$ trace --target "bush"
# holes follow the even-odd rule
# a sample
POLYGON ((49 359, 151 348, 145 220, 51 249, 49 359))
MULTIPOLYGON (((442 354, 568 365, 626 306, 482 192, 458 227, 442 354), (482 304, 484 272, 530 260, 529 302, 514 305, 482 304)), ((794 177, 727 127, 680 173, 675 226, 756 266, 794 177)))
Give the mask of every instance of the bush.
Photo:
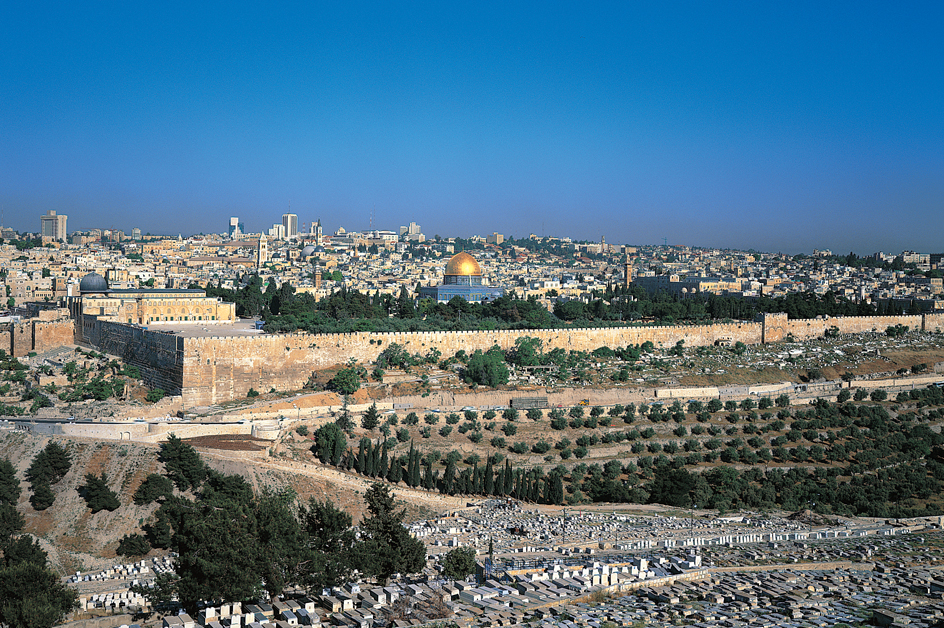
POLYGON ((576 419, 581 419, 584 415, 584 410, 582 406, 574 406, 569 409, 568 413, 571 418, 576 419))
POLYGON ((882 389, 876 389, 869 395, 871 400, 874 402, 881 402, 887 400, 887 393, 882 389))
POLYGON ((254 398, 258 396, 259 396, 259 392, 255 390, 252 388, 250 388, 247 393, 247 398, 254 398))
POLYGON ((503 433, 507 436, 514 436, 517 431, 517 427, 514 423, 508 422, 503 425, 502 429, 503 433))
POLYGON ((845 403, 851 399, 852 395, 849 389, 843 388, 839 393, 837 397, 837 402, 841 403, 845 403))
POLYGON ((435 425, 439 421, 439 417, 435 414, 429 413, 424 416, 424 420, 427 424, 431 425, 435 425))
POLYGON ((482 441, 483 436, 480 431, 475 431, 469 433, 467 437, 472 442, 477 444, 482 441))
POLYGON ((410 431, 406 428, 402 428, 397 431, 396 436, 398 441, 402 443, 403 442, 407 442, 410 438, 410 431))
POLYGON ((163 399, 166 393, 160 388, 156 388, 149 391, 146 396, 146 401, 151 403, 155 403, 163 399))
POLYGON ((425 439, 426 439, 430 438, 431 432, 430 426, 426 426, 421 429, 421 436, 425 439))
POLYGON ((511 448, 511 452, 518 454, 524 454, 528 452, 528 447, 526 443, 522 442, 516 442, 511 448))
POLYGON ((542 439, 534 444, 531 449, 533 453, 540 454, 545 454, 551 449, 551 445, 542 439))
POLYGON ((447 423, 451 425, 457 424, 462 418, 456 413, 449 413, 445 418, 447 423))
POLYGON ((505 438, 496 436, 490 440, 490 445, 497 449, 505 449, 506 444, 505 438))
POLYGON ((439 431, 439 434, 444 437, 447 437, 452 432, 453 428, 452 426, 447 424, 447 425, 442 426, 439 431))
POLYGON ((588 454, 588 450, 584 447, 578 446, 573 451, 574 456, 579 459, 584 458, 588 454))
POLYGON ((519 417, 518 411, 514 408, 508 408, 503 411, 502 416, 503 419, 510 422, 516 421, 519 417))
POLYGON ((561 417, 556 417, 551 420, 551 424, 552 429, 557 430, 564 430, 567 426, 567 422, 565 418, 561 417))
POLYGON ((852 398, 856 401, 864 401, 868 396, 868 392, 861 388, 857 388, 852 398))
POLYGON ((543 413, 541 409, 536 408, 532 408, 527 411, 526 415, 528 419, 535 421, 540 421, 543 417, 543 413))
POLYGON ((309 434, 309 430, 307 426, 303 425, 299 425, 301 426, 296 427, 296 433, 302 436, 306 436, 309 434))
POLYGON ((406 425, 413 426, 417 425, 419 421, 418 415, 414 412, 411 412, 406 416, 404 421, 406 425))

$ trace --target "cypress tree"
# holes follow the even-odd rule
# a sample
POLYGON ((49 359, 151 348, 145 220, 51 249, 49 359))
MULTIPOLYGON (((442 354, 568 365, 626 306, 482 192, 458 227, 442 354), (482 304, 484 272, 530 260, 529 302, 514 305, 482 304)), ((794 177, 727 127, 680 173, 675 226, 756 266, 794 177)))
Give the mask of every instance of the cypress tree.
POLYGON ((334 439, 333 448, 331 462, 332 465, 337 467, 345 450, 346 445, 346 441, 342 438, 334 439))
POLYGON ((402 475, 402 467, 399 460, 395 459, 391 463, 387 475, 387 480, 390 482, 395 484, 400 482, 402 475))
POLYGON ((494 476, 492 460, 490 456, 486 465, 484 477, 484 494, 491 495, 494 493, 494 476))
POLYGON ((456 468, 454 460, 450 457, 447 462, 442 483, 442 492, 448 494, 453 494, 454 490, 454 480, 456 468))
POLYGON ((482 490, 482 482, 479 475, 479 463, 477 462, 472 465, 472 486, 468 491, 474 495, 478 495, 482 490))
POLYGON ((378 473, 379 477, 384 478, 387 476, 388 467, 389 463, 387 445, 384 440, 378 473))
POLYGON ((356 462, 355 467, 358 473, 365 474, 366 467, 365 466, 365 439, 361 439, 359 443, 359 448, 356 462))
POLYGON ((425 466, 424 476, 422 483, 423 488, 427 490, 433 490, 435 487, 435 482, 432 471, 432 465, 431 461, 428 461, 425 466))
POLYGON ((380 445, 379 443, 372 448, 370 465, 370 476, 376 478, 379 470, 380 460, 380 445))

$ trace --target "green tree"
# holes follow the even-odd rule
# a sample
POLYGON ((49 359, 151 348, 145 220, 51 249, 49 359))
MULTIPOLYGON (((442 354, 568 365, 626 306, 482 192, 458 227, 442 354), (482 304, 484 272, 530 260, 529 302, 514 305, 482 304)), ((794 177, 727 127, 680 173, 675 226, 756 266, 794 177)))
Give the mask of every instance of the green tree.
POLYGON ((159 499, 167 499, 173 495, 174 485, 172 480, 166 477, 156 474, 149 474, 136 490, 133 496, 134 503, 138 505, 144 505, 149 504, 159 499))
POLYGON ((114 511, 121 505, 115 493, 107 486, 107 475, 103 472, 101 476, 97 476, 93 474, 87 474, 85 477, 85 484, 77 488, 79 493, 85 500, 93 515, 102 510, 114 511))
POLYGON ((299 517, 308 537, 308 547, 312 554, 312 564, 302 580, 311 591, 319 591, 323 588, 338 586, 351 580, 353 571, 353 557, 356 540, 350 515, 336 507, 331 501, 319 502, 312 497, 307 507, 300 510, 299 517))
POLYGON ((194 448, 180 440, 174 433, 168 435, 168 440, 160 445, 159 454, 159 460, 164 464, 167 476, 172 480, 179 490, 186 491, 191 487, 198 489, 206 477, 206 466, 194 448))
POLYGON ((379 413, 377 409, 376 402, 374 402, 361 417, 361 424, 362 428, 371 431, 375 429, 379 423, 379 413))
POLYGON ((468 363, 462 374, 463 379, 466 383, 494 387, 508 383, 509 371, 505 364, 501 350, 497 346, 484 353, 480 350, 476 350, 469 359, 468 363))
POLYGON ((115 552, 119 555, 131 558, 143 556, 150 552, 151 547, 145 536, 138 534, 127 534, 122 537, 115 552))
POLYGON ((55 500, 55 495, 48 484, 45 483, 33 484, 33 490, 30 498, 30 502, 33 508, 38 511, 42 511, 52 506, 55 500))
POLYGON ((343 395, 350 395, 357 391, 360 387, 360 378, 356 367, 351 366, 342 369, 327 383, 326 387, 331 390, 343 395))
POLYGON ((360 569, 366 575, 374 578, 386 585, 393 573, 409 574, 419 572, 425 565, 426 556, 425 547, 422 542, 410 535, 403 525, 405 510, 395 510, 393 496, 388 486, 381 483, 375 483, 366 491, 365 498, 368 514, 361 522, 360 528, 363 538, 358 550, 360 569))
POLYGON ((156 403, 164 398, 165 394, 164 389, 156 388, 149 391, 146 396, 146 400, 150 403, 156 403))
POLYGON ((33 459, 30 466, 26 472, 26 478, 31 484, 43 483, 49 485, 55 484, 61 480, 71 468, 71 461, 69 452, 55 441, 50 441, 33 459))
POLYGON ((311 563, 305 554, 307 547, 307 540, 297 520, 294 505, 296 494, 291 488, 277 492, 267 492, 253 500, 253 522, 255 571, 259 576, 270 600, 274 599, 287 586, 298 582, 311 563))
POLYGON ((475 550, 470 547, 459 547, 451 550, 442 558, 442 572, 445 577, 454 580, 461 580, 474 573, 475 569, 475 550))
POLYGON ((346 448, 347 444, 347 440, 341 427, 336 423, 327 423, 317 430, 314 435, 315 444, 311 447, 313 452, 323 464, 331 464, 336 466, 340 462, 341 456, 346 448))
POLYGON ((0 459, 0 505, 7 504, 15 505, 18 501, 21 491, 20 483, 16 475, 15 469, 8 459, 0 459))
POLYGON ((68 613, 78 608, 77 594, 75 590, 62 583, 57 575, 50 571, 45 563, 41 565, 31 562, 19 562, 0 568, 0 624, 12 628, 49 628, 62 622, 68 613))

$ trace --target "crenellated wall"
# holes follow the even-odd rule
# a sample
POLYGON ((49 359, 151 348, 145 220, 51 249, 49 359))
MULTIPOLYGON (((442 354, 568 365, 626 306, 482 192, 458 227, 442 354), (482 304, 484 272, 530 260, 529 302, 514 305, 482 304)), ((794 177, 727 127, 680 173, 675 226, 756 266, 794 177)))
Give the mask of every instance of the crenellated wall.
POLYGON ((555 330, 383 333, 367 332, 323 335, 297 334, 191 338, 185 339, 183 352, 186 357, 183 370, 182 393, 186 405, 206 405, 245 396, 250 388, 260 391, 298 389, 306 383, 314 370, 344 363, 352 358, 361 363, 372 362, 390 344, 397 343, 410 352, 424 355, 435 348, 448 357, 460 350, 470 353, 478 349, 487 350, 496 344, 503 349, 512 348, 519 337, 528 336, 541 339, 545 350, 557 348, 591 351, 602 346, 614 347, 641 344, 649 340, 658 347, 670 347, 683 340, 686 346, 701 346, 740 340, 748 344, 760 344, 762 329, 761 323, 745 322, 718 325, 555 330))
POLYGON ((620 347, 651 342, 658 347, 668 348, 683 340, 687 347, 742 342, 747 345, 782 341, 791 335, 798 341, 822 336, 835 326, 841 333, 879 332, 898 324, 927 331, 944 331, 944 314, 891 317, 849 317, 788 320, 786 315, 766 314, 751 322, 682 326, 493 331, 328 334, 316 335, 302 333, 188 338, 120 323, 99 321, 86 316, 76 335, 102 351, 119 356, 141 369, 145 384, 182 396, 185 407, 214 404, 246 396, 250 388, 260 391, 300 389, 315 370, 345 363, 352 359, 363 364, 372 362, 391 343, 402 345, 411 353, 426 354, 434 348, 449 357, 461 349, 471 353, 477 349, 486 350, 495 345, 509 350, 521 336, 540 338, 545 351, 557 348, 591 351, 602 346, 620 347))

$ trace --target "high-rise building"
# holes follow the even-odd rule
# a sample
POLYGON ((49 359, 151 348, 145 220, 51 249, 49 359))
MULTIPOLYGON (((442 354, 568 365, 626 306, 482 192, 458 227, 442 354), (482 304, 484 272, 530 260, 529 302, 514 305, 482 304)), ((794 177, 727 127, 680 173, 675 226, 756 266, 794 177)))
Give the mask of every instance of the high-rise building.
POLYGON ((229 223, 229 229, 228 234, 230 238, 236 238, 241 234, 245 233, 244 225, 239 221, 238 217, 231 217, 229 223))
POLYGON ((132 229, 131 234, 131 239, 134 240, 141 240, 142 238, 141 230, 140 229, 136 227, 132 229))
POLYGON ((57 215, 55 210, 48 210, 45 215, 41 216, 41 236, 46 237, 50 237, 59 241, 65 241, 67 236, 67 215, 57 215))
POLYGON ((298 219, 297 214, 287 213, 282 215, 282 224, 285 229, 285 237, 289 239, 297 238, 298 232, 298 219))
POLYGON ((268 231, 268 237, 278 240, 284 240, 286 237, 286 231, 284 225, 278 223, 274 223, 272 227, 268 231))

